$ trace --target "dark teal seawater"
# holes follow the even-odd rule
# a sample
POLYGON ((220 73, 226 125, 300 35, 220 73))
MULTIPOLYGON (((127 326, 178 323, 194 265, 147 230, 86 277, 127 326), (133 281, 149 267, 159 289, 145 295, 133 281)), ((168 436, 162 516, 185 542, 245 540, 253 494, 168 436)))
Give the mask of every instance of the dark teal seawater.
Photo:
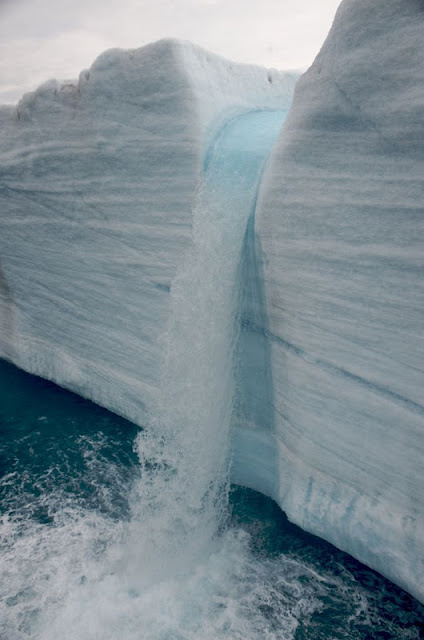
MULTIPOLYGON (((50 539, 44 534, 53 528, 67 527, 68 519, 90 521, 90 514, 99 514, 110 528, 132 517, 129 498, 133 481, 138 472, 138 459, 133 443, 139 429, 127 421, 49 382, 27 374, 0 360, 0 509, 3 535, 0 544, 2 614, 4 619, 0 621, 0 640, 19 640, 23 638, 44 637, 37 624, 37 609, 54 605, 54 597, 43 600, 43 586, 34 594, 34 586, 16 588, 16 574, 27 571, 32 559, 36 566, 45 561, 47 570, 39 572, 48 592, 51 567, 64 570, 60 548, 51 549, 58 562, 52 564, 45 551, 34 559, 34 552, 50 539), (14 562, 17 568, 15 573, 10 569, 14 562), (31 557, 25 557, 27 547, 31 557)), ((274 502, 253 491, 234 486, 230 498, 229 528, 242 529, 250 535, 250 552, 262 568, 268 565, 278 578, 261 601, 260 589, 254 604, 256 617, 260 616, 263 637, 302 640, 390 640, 424 638, 424 608, 407 594, 342 552, 291 524, 274 502), (284 607, 294 609, 297 601, 303 597, 313 599, 317 604, 304 616, 300 615, 294 635, 287 635, 284 607), (296 567, 296 577, 289 575, 292 567, 296 567), (299 565, 306 569, 299 573, 299 565)), ((63 557, 67 555, 66 544, 74 544, 77 533, 63 537, 63 557)), ((101 530, 96 543, 100 554, 105 543, 105 532, 101 530)), ((122 639, 139 637, 123 630, 122 639)), ((216 638, 229 637, 224 631, 217 629, 216 638)), ((239 580, 249 582, 250 577, 241 575, 239 580)), ((95 529, 98 521, 94 519, 91 527, 95 529)), ((231 637, 243 638, 235 633, 231 637)))

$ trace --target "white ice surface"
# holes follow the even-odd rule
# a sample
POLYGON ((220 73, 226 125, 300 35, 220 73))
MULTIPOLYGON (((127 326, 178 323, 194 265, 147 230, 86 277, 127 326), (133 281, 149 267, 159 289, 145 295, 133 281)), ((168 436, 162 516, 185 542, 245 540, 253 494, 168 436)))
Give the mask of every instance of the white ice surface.
POLYGON ((417 0, 345 0, 340 7, 331 31, 317 59, 297 85, 293 105, 263 180, 256 225, 258 251, 262 251, 271 349, 275 433, 278 444, 279 486, 275 497, 293 522, 341 547, 424 601, 424 183, 424 5, 417 0))
POLYGON ((89 70, 82 72, 77 84, 50 82, 22 98, 16 109, 0 108, 0 354, 24 369, 50 379, 142 425, 157 399, 159 371, 169 313, 169 291, 177 269, 190 245, 192 230, 192 204, 207 147, 226 120, 240 113, 260 108, 289 108, 296 76, 252 66, 234 64, 187 43, 166 40, 132 51, 111 50, 101 55, 89 70))

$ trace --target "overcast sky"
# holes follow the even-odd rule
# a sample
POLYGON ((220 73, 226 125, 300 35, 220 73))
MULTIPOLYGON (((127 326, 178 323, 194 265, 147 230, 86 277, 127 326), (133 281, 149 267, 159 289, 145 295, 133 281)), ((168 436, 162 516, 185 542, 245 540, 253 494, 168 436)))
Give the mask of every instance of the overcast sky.
POLYGON ((110 47, 135 48, 163 37, 175 37, 189 40, 236 61, 251 62, 281 69, 303 69, 310 65, 327 35, 340 0, 0 0, 0 103, 15 103, 25 91, 31 90, 49 78, 66 79, 76 78, 81 70, 88 67, 101 52, 110 47))

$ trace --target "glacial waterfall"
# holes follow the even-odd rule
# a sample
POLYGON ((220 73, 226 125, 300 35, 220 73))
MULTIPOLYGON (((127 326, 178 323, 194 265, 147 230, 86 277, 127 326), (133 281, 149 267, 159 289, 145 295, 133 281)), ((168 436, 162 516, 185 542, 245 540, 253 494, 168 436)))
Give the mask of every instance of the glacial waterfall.
POLYGON ((225 517, 230 467, 229 444, 234 388, 234 351, 238 334, 239 268, 248 219, 253 216, 262 169, 268 153, 280 130, 285 111, 251 111, 234 118, 225 125, 212 142, 204 161, 204 174, 195 196, 192 244, 172 285, 170 323, 165 339, 166 347, 162 373, 162 391, 157 413, 138 439, 138 451, 142 466, 138 498, 134 502, 140 506, 135 521, 142 524, 143 531, 136 530, 137 541, 132 545, 131 562, 134 566, 134 549, 138 548, 142 565, 135 569, 148 583, 186 567, 188 562, 194 563, 202 556, 225 517), (146 573, 145 558, 153 559, 146 573))
POLYGON ((248 485, 254 473, 256 484, 272 495, 274 471, 268 465, 274 437, 269 394, 270 378, 265 375, 269 357, 258 327, 265 327, 255 262, 254 214, 262 167, 286 113, 256 110, 233 119, 216 135, 205 158, 203 177, 196 193, 192 244, 171 288, 170 317, 161 377, 161 398, 143 432, 101 408, 1 362, 0 386, 4 391, 4 440, 0 442, 6 473, 0 486, 0 504, 5 514, 0 520, 0 547, 4 580, 0 585, 0 636, 17 640, 217 640, 345 637, 378 639, 383 634, 405 640, 414 636, 415 621, 422 620, 422 609, 403 598, 398 590, 328 545, 289 525, 282 512, 259 494, 249 496, 242 488, 231 494, 233 513, 227 506, 230 465, 232 479, 248 485), (251 467, 252 452, 267 459, 266 472, 251 467), (231 461, 230 439, 235 440, 237 453, 231 461))

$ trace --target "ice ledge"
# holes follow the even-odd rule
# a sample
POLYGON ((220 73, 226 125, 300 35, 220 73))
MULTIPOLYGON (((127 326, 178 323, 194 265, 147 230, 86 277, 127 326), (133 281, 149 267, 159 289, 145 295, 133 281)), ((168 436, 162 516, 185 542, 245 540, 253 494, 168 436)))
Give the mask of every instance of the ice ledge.
MULTIPOLYGON (((205 131, 211 127, 211 136, 232 116, 252 108, 288 108, 298 74, 230 61, 187 41, 167 38, 136 49, 110 49, 99 55, 90 68, 81 72, 78 80, 57 81, 49 80, 34 91, 24 95, 18 103, 15 114, 20 118, 30 117, 35 112, 44 112, 61 105, 75 108, 82 97, 88 95, 92 99, 96 96, 117 103, 139 101, 141 107, 147 95, 161 97, 172 92, 191 92, 190 99, 196 103, 201 125, 205 131)), ((0 107, 6 111, 12 111, 7 107, 0 107)))

